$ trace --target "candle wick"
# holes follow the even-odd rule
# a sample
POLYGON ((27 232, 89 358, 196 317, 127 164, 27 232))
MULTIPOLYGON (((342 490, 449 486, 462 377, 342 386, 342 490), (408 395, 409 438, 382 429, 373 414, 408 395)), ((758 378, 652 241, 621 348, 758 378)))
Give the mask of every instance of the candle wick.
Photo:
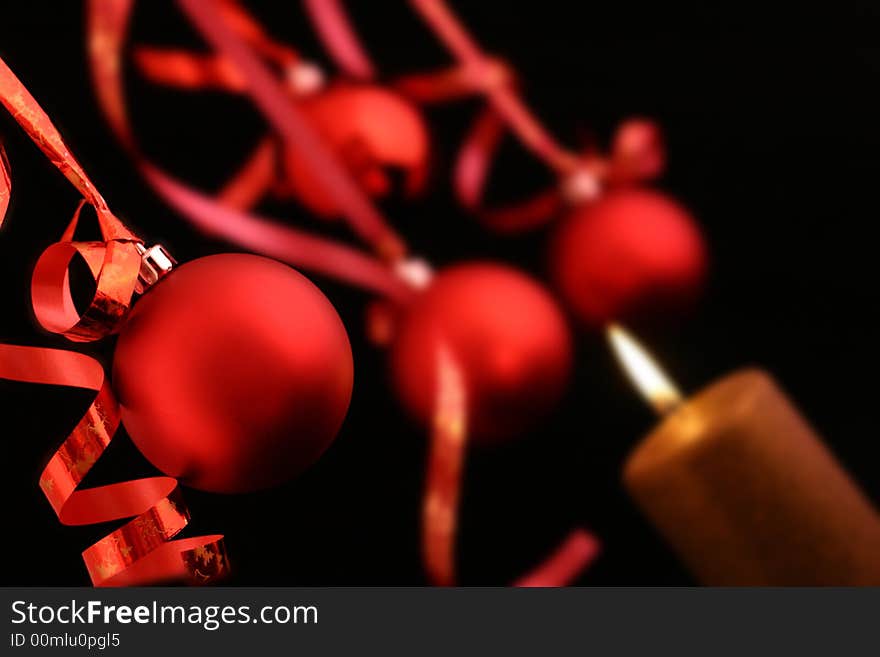
POLYGON ((679 390, 673 390, 674 394, 662 397, 655 397, 649 400, 651 406, 658 416, 663 417, 669 414, 681 405, 683 400, 679 390))

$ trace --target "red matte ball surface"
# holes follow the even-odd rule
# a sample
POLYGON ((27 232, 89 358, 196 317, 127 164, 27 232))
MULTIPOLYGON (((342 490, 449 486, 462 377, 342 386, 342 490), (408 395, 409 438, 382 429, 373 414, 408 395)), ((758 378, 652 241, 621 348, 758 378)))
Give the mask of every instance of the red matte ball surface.
POLYGON ((560 226, 551 244, 551 273, 566 303, 587 324, 598 326, 612 320, 679 309, 697 296, 705 274, 707 257, 702 236, 689 212, 672 199, 658 192, 642 188, 614 190, 595 203, 581 206, 560 226))
MULTIPOLYGON (((404 173, 407 194, 417 192, 424 182, 429 148, 429 137, 421 114, 412 104, 392 92, 372 86, 337 85, 302 101, 304 109, 321 135, 364 189, 373 196, 380 197, 391 191, 391 182, 386 169, 398 169, 404 173)), ((326 216, 339 215, 336 201, 317 179, 308 160, 295 150, 290 150, 285 158, 290 187, 299 200, 314 212, 326 216)))
POLYGON ((453 357, 459 362, 465 377, 469 436, 484 443, 498 442, 529 430, 554 407, 564 392, 572 363, 571 338, 563 314, 545 290, 530 278, 512 269, 494 264, 473 263, 455 266, 441 271, 405 312, 392 347, 391 363, 394 382, 404 405, 418 418, 429 424, 433 412, 437 382, 437 354, 440 343, 445 343, 453 357))
POLYGON ((258 256, 225 254, 206 257, 184 264, 170 273, 136 303, 120 335, 114 359, 113 383, 121 405, 123 425, 146 458, 162 471, 198 489, 219 492, 240 492, 268 487, 286 481, 312 464, 334 439, 346 414, 352 390, 353 368, 350 344, 341 320, 327 298, 305 277, 285 265, 258 256))

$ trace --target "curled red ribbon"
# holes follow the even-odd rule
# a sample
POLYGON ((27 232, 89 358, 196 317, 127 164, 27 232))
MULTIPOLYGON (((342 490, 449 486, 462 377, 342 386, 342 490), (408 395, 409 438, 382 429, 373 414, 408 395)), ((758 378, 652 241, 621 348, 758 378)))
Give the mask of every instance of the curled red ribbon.
POLYGON ((110 443, 119 425, 119 410, 99 362, 87 355, 62 350, 0 344, 0 377, 21 382, 58 385, 95 390, 96 396, 83 417, 50 460, 40 477, 40 487, 64 525, 86 525, 134 517, 129 521, 82 552, 85 564, 94 586, 130 586, 185 579, 203 583, 225 574, 228 565, 221 535, 212 535, 171 541, 190 521, 175 479, 168 477, 153 477, 79 490, 80 483, 110 443))
MULTIPOLYGON (((0 377, 21 382, 68 386, 93 390, 97 395, 76 427, 51 458, 40 478, 40 486, 63 525, 84 525, 135 517, 84 551, 83 558, 94 586, 110 586, 144 584, 186 578, 201 582, 212 580, 229 569, 221 536, 214 535, 170 541, 190 520, 174 478, 155 477, 78 490, 79 484, 109 444, 119 424, 119 410, 100 363, 84 354, 63 350, 0 344, 0 377)), ((82 203, 59 242, 49 247, 39 259, 32 279, 32 302, 37 319, 44 328, 78 342, 97 340, 118 329, 130 306, 140 270, 139 240, 114 216, 49 119, 4 61, 0 58, 0 101, 53 163, 95 209, 104 242, 72 242, 82 203), (77 254, 86 262, 96 283, 95 294, 85 312, 77 312, 70 294, 68 265, 77 254)), ((5 158, 0 177, 0 209, 5 210, 10 188, 5 158)))

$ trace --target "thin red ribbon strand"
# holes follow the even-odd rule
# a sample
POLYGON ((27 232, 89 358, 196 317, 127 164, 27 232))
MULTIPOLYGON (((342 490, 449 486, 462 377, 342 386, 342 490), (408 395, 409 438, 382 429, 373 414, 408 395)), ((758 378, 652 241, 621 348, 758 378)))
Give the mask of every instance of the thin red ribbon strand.
POLYGON ((143 163, 141 169, 162 196, 172 201, 174 207, 204 232, 222 237, 250 250, 368 289, 401 303, 412 297, 413 291, 401 278, 393 274, 384 263, 364 253, 341 244, 281 225, 271 219, 218 204, 215 200, 186 186, 149 164, 143 163))
POLYGON ((2 227, 9 204, 12 184, 9 164, 3 144, 0 142, 0 227, 2 227))
POLYGON ((148 46, 140 46, 132 52, 133 59, 141 74, 149 81, 167 86, 190 90, 221 90, 232 93, 242 93, 245 88, 245 81, 235 67, 226 59, 209 54, 199 54, 180 49, 148 46))
MULTIPOLYGON (((132 58, 141 75, 152 83, 185 90, 219 90, 240 95, 246 91, 245 80, 233 63, 226 58, 214 54, 196 53, 184 49, 141 45, 133 49, 132 58)), ((283 196, 283 189, 275 179, 281 165, 281 151, 272 138, 268 137, 260 141, 249 158, 216 194, 216 199, 222 203, 244 211, 253 208, 268 192, 283 196)), ((277 65, 282 75, 291 76, 302 61, 294 49, 272 39, 252 17, 235 0, 223 0, 220 8, 225 20, 261 55, 277 65)))
POLYGON ((48 158, 95 209, 99 216, 103 219, 102 228, 105 232, 105 238, 112 239, 132 240, 137 239, 109 210, 105 201, 67 147, 60 134, 30 94, 2 59, 0 59, 0 101, 48 158))
MULTIPOLYGON (((484 93, 498 114, 502 117, 525 146, 549 166, 560 173, 567 173, 577 167, 578 157, 563 148, 541 124, 525 104, 510 84, 490 84, 485 86, 484 93)), ((464 68, 480 79, 485 69, 492 66, 492 59, 484 54, 463 25, 442 0, 410 0, 411 5, 464 68)))
POLYGON ((595 536, 583 528, 578 528, 571 531, 554 552, 533 570, 512 583, 516 587, 559 587, 571 584, 599 555, 601 551, 601 544, 595 536))
MULTIPOLYGON (((190 520, 174 479, 161 476, 78 490, 78 486, 109 444, 119 424, 119 410, 99 362, 84 354, 63 350, 0 344, 0 378, 21 382, 68 386, 96 391, 96 397, 76 427, 51 458, 41 476, 40 487, 64 525, 92 524, 135 517, 84 551, 83 558, 94 586, 147 584, 184 578, 206 582, 226 572, 228 565, 221 536, 215 535, 170 541, 190 520)), ((110 211, 101 195, 70 152, 54 125, 6 64, 0 58, 0 100, 40 149, 85 197, 59 242, 49 247, 39 259, 32 279, 32 303, 38 321, 48 330, 80 342, 99 340, 118 328, 130 306, 142 261, 136 245, 141 242, 110 211), (83 258, 95 279, 96 293, 84 313, 77 312, 69 290, 68 265, 76 254, 83 258), (72 242, 82 206, 86 202, 94 206, 104 242, 72 242)), ((4 159, 0 197, 7 199, 10 187, 4 159)))
POLYGON ((271 138, 267 137, 260 141, 246 161, 240 168, 217 193, 216 197, 220 204, 240 210, 246 211, 258 204, 274 184, 277 168, 277 163, 279 158, 278 149, 271 138))
POLYGON ((304 0, 303 5, 315 28, 319 38, 338 67, 351 78, 364 81, 375 79, 376 73, 370 58, 361 44, 339 0, 304 0))
POLYGON ((292 100, 259 59, 227 24, 211 4, 194 0, 177 0, 178 5, 196 28, 214 49, 234 63, 246 79, 250 95, 256 106, 290 148, 298 149, 312 164, 316 178, 329 190, 353 231, 362 239, 383 259, 394 261, 404 256, 406 249, 404 242, 379 212, 326 145, 296 101, 292 100))
POLYGON ((264 183, 265 163, 262 159, 255 166, 254 183, 245 183, 243 188, 232 183, 221 191, 222 198, 229 194, 239 199, 235 207, 226 207, 223 203, 189 187, 149 161, 141 151, 134 136, 124 98, 123 80, 123 49, 135 0, 89 0, 87 6, 88 54, 96 95, 112 129, 133 158, 141 173, 161 197, 183 216, 204 231, 295 266, 319 271, 343 282, 400 300, 410 295, 412 291, 389 268, 360 251, 285 225, 266 217, 260 217, 243 211, 259 193, 259 186, 264 183))
POLYGON ((566 203, 558 188, 554 187, 539 193, 528 199, 500 207, 487 207, 484 202, 484 195, 488 177, 496 154, 507 128, 503 120, 492 107, 488 107, 478 114, 460 148, 453 172, 453 187, 462 205, 472 211, 487 226, 500 233, 515 233, 537 228, 547 223, 559 213, 566 203))
POLYGON ((422 554, 428 578, 431 583, 440 586, 453 586, 456 581, 455 547, 457 532, 459 500, 461 492, 462 471, 466 447, 467 431, 467 401, 464 375, 452 352, 442 343, 437 355, 437 374, 436 397, 422 509, 422 554))
MULTIPOLYGON (((422 509, 422 556, 428 579, 433 584, 439 586, 454 586, 457 582, 456 549, 459 509, 467 444, 467 397, 465 376, 452 351, 441 342, 437 355, 437 389, 422 509)), ((557 587, 569 585, 595 560, 602 548, 598 539, 585 529, 577 528, 571 532, 555 551, 532 571, 516 580, 512 585, 519 587, 557 587)))
MULTIPOLYGON (((141 46, 133 51, 134 62, 147 79, 170 86, 188 89, 200 89, 213 88, 241 92, 247 87, 238 69, 227 59, 211 54, 198 54, 175 48, 141 46)), ((234 0, 218 0, 217 7, 225 22, 258 53, 285 71, 301 61, 299 54, 292 48, 271 38, 257 21, 234 0)))

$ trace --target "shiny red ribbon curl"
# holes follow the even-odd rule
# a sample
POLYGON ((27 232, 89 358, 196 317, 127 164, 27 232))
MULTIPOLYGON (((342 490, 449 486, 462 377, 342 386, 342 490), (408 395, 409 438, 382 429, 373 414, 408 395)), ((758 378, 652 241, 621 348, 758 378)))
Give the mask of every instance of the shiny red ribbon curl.
MULTIPOLYGON (((213 580, 229 570, 224 545, 220 534, 171 541, 190 521, 175 479, 167 477, 152 477, 85 489, 77 488, 113 438, 120 421, 119 409, 99 362, 88 355, 65 350, 0 344, 0 378, 21 382, 74 387, 92 390, 97 394, 81 420, 50 459, 40 478, 40 486, 63 525, 85 525, 134 518, 83 551, 83 559, 94 586, 150 584, 181 579, 202 582, 213 580)), ((118 329, 130 308, 140 268, 139 239, 117 219, 63 141, 54 125, 7 65, 0 58, 0 101, 50 160, 85 197, 59 242, 50 246, 37 261, 32 280, 32 305, 42 327, 76 342, 96 341, 118 329), (79 314, 71 297, 68 273, 69 262, 78 255, 87 263, 97 289, 86 310, 79 314), (84 203, 94 206, 104 242, 74 242, 73 237, 84 203)), ((0 220, 1 224, 11 189, 8 166, 4 154, 0 174, 0 220)))

